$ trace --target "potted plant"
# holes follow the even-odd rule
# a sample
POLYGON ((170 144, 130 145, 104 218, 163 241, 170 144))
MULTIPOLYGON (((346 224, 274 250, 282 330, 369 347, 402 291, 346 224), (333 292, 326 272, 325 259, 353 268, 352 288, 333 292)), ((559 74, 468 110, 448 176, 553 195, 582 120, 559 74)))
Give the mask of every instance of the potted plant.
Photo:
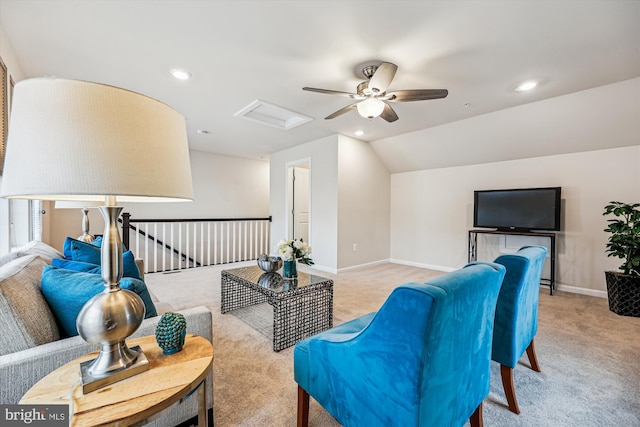
POLYGON ((608 226, 604 231, 610 233, 606 249, 609 257, 613 256, 623 259, 623 264, 619 267, 621 271, 605 271, 610 310, 617 314, 627 316, 640 317, 640 203, 629 204, 615 201, 611 201, 605 208, 603 215, 613 215, 616 219, 608 219, 608 226))

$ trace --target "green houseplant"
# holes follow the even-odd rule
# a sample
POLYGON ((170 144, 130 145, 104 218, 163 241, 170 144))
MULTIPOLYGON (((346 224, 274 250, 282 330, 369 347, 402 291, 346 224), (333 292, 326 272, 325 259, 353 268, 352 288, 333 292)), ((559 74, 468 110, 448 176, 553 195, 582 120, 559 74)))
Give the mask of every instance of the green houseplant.
POLYGON ((613 215, 615 219, 608 219, 608 226, 604 231, 610 233, 606 247, 609 257, 622 258, 623 264, 619 267, 621 272, 605 271, 610 310, 620 315, 640 317, 640 203, 629 204, 615 201, 611 201, 605 208, 603 215, 613 215))

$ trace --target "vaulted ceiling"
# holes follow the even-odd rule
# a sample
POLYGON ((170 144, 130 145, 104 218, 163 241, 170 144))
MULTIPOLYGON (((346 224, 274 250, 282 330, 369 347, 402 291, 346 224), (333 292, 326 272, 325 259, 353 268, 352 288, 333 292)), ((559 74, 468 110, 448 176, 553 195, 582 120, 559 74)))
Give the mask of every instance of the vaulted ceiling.
POLYGON ((190 149, 254 159, 335 133, 353 136, 355 130, 365 131, 358 139, 373 141, 640 76, 640 2, 633 0, 548 1, 544 0, 450 1, 298 1, 146 0, 124 1, 92 0, 0 0, 0 24, 13 48, 25 77, 53 76, 101 82, 139 92, 169 104, 186 117, 190 149), (444 99, 393 104, 400 119, 390 124, 381 119, 364 119, 354 111, 328 121, 323 118, 354 101, 346 98, 303 91, 304 86, 352 92, 362 80, 361 66, 385 60, 399 65, 390 89, 445 88, 450 94, 444 99), (257 98, 314 118, 311 122, 286 131, 233 116, 257 98), (514 92, 513 87, 530 78, 540 82, 531 92, 514 92), (174 79, 168 71, 177 68, 187 70, 193 77, 185 82, 174 79))

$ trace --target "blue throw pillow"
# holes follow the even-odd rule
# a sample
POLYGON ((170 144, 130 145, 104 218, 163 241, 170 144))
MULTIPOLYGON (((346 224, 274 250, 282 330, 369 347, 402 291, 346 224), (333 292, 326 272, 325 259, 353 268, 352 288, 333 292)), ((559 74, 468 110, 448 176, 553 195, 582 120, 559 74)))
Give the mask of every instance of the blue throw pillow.
POLYGON ((101 265, 101 250, 100 246, 97 246, 90 243, 67 237, 65 240, 63 247, 63 251, 65 258, 70 260, 86 262, 98 265, 101 265))
POLYGON ((53 267, 65 269, 74 271, 79 272, 83 272, 95 274, 101 274, 101 269, 100 265, 85 262, 68 260, 67 259, 53 258, 51 264, 53 267))
MULTIPOLYGON (((87 262, 78 260, 53 258, 52 261, 52 266, 75 271, 85 272, 97 274, 101 274, 100 262, 96 263, 87 262)), ((142 280, 137 264, 136 265, 134 254, 130 251, 123 253, 123 277, 131 277, 140 280, 142 280)))
MULTIPOLYGON (((66 238, 63 246, 63 251, 65 258, 77 261, 89 262, 95 264, 100 264, 100 254, 103 238, 100 236, 92 242, 85 242, 69 237, 66 238)), ((123 243, 122 247, 123 253, 127 250, 123 243)))
MULTIPOLYGON (((44 266, 41 281, 41 289, 44 296, 55 316, 62 333, 66 336, 72 336, 79 335, 76 326, 76 319, 84 304, 95 295, 104 290, 104 283, 100 276, 92 273, 80 272, 48 266, 44 266)), ((157 316, 157 311, 144 281, 132 278, 123 278, 120 283, 120 287, 134 292, 140 296, 145 306, 145 318, 157 316)))

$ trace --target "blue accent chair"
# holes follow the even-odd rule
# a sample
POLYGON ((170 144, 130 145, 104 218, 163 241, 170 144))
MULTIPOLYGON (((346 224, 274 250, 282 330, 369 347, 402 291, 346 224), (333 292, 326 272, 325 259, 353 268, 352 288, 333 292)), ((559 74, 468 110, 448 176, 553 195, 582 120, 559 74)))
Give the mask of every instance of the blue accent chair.
POLYGON ((505 267, 494 263, 474 262, 459 270, 437 277, 425 283, 409 283, 395 288, 378 312, 371 313, 301 341, 294 347, 294 377, 298 385, 298 426, 308 426, 309 399, 310 395, 344 426, 368 427, 379 426, 447 426, 461 426, 469 419, 472 426, 482 426, 482 402, 489 392, 490 382, 491 347, 496 301, 505 272, 505 267))
POLYGON ((547 252, 546 248, 542 246, 524 246, 513 254, 499 256, 494 262, 506 266, 506 274, 499 295, 496 310, 492 354, 492 359, 500 364, 502 381, 509 409, 516 414, 520 413, 516 397, 513 376, 513 370, 526 350, 532 369, 540 372, 534 346, 534 338, 537 333, 539 289, 543 266, 547 252))

